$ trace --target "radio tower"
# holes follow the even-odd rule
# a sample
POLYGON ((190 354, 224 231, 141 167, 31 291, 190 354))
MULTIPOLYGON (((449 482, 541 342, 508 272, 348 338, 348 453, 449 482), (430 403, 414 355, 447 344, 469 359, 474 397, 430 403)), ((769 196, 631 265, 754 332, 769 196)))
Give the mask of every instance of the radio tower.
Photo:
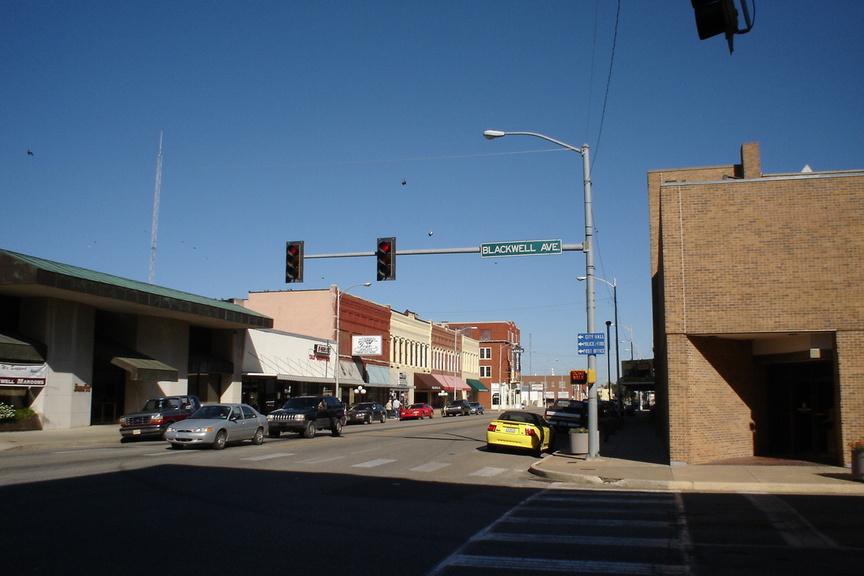
POLYGON ((153 207, 151 239, 148 282, 152 285, 155 275, 155 266, 158 226, 159 208, 161 185, 162 159, 162 132, 160 132, 160 136, 159 151, 157 159, 155 186, 153 207))

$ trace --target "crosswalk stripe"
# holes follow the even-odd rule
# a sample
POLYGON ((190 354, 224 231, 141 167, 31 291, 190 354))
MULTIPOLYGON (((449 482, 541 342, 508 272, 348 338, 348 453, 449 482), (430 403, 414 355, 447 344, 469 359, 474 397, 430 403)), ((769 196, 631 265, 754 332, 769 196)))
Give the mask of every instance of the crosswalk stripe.
POLYGON ((432 472, 436 471, 440 469, 451 465, 451 463, 435 462, 430 462, 410 469, 410 471, 423 472, 432 472))
POLYGON ((507 469, 498 468, 490 467, 484 467, 470 474, 470 476, 492 477, 500 474, 507 471, 507 469))
POLYGON ((293 456, 295 453, 271 453, 273 454, 260 455, 258 456, 241 458, 241 460, 250 461, 260 461, 277 458, 284 457, 293 456))
POLYGON ((371 468, 391 463, 397 461, 393 459, 377 459, 369 461, 352 465, 352 467, 367 468, 371 468))
POLYGON ((464 555, 457 555, 450 558, 440 567, 453 566, 494 569, 512 571, 516 573, 523 573, 527 571, 544 571, 568 573, 612 574, 622 576, 660 575, 673 576, 685 576, 692 573, 687 566, 636 563, 570 560, 559 560, 544 558, 522 558, 464 555))

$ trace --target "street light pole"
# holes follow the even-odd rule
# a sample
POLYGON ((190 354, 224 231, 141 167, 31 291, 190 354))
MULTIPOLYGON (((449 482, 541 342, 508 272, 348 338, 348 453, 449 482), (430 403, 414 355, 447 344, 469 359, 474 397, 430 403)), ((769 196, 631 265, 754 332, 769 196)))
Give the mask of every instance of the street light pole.
MULTIPOLYGON (((495 130, 486 130, 483 135, 489 140, 509 135, 522 135, 536 137, 550 142, 564 148, 578 153, 582 156, 583 170, 583 200, 585 216, 585 239, 583 245, 583 250, 585 254, 586 304, 587 333, 595 333, 595 297, 594 276, 595 272, 593 248, 593 228, 592 199, 590 169, 589 146, 585 143, 581 148, 573 146, 538 133, 530 132, 506 132, 495 130)), ((596 381, 589 386, 588 395, 588 412, 589 448, 588 459, 593 459, 599 456, 599 440, 597 394, 597 385, 596 381)), ((589 374, 596 374, 596 354, 590 353, 587 359, 587 366, 589 374)))
MULTIPOLYGON (((614 314, 615 336, 616 375, 616 392, 618 395, 619 413, 623 411, 623 403, 621 398, 620 379, 620 366, 619 341, 619 329, 617 295, 617 279, 613 278, 613 282, 611 283, 599 277, 595 277, 595 280, 599 280, 612 288, 613 294, 613 308, 614 314)), ((578 277, 577 280, 581 281, 585 280, 585 277, 578 277)), ((607 333, 607 341, 610 339, 607 333)), ((611 380, 611 373, 609 377, 611 380)))
MULTIPOLYGON (((334 373, 334 396, 339 397, 339 378, 341 370, 341 359, 340 355, 341 351, 341 298, 343 291, 339 290, 338 286, 336 286, 336 324, 335 328, 336 356, 336 361, 334 373)), ((363 286, 367 287, 371 286, 371 281, 353 285, 344 290, 345 293, 356 287, 363 286)))
MULTIPOLYGON (((453 369, 455 378, 458 378, 461 364, 461 346, 457 349, 457 336, 464 336, 464 330, 473 330, 477 329, 477 326, 467 326, 463 327, 453 328, 454 334, 454 364, 453 369)), ((454 379, 453 388, 454 397, 453 400, 457 401, 456 392, 456 380, 454 379)))

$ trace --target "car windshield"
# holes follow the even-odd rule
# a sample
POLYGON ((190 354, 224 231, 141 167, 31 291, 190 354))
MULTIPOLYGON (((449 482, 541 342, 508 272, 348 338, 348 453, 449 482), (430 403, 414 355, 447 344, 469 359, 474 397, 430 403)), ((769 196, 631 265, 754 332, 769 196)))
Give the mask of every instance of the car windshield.
POLYGON ((316 397, 296 397, 288 400, 283 407, 283 409, 302 409, 314 407, 316 406, 316 397))
POLYGON ((160 398, 162 399, 154 399, 148 400, 143 409, 143 410, 147 411, 152 410, 162 410, 175 408, 179 408, 179 401, 175 399, 160 398))
POLYGON ((500 416, 499 420, 514 422, 518 422, 531 424, 535 424, 535 415, 529 412, 506 412, 500 416))
POLYGON ((203 406, 192 415, 189 419, 226 419, 230 416, 231 410, 230 406, 203 406))
POLYGON ((409 406, 408 405, 408 409, 421 409, 423 408, 423 404, 413 404, 409 406))
POLYGON ((374 404, 370 403, 363 403, 359 404, 356 404, 350 409, 356 411, 363 410, 371 410, 374 408, 374 404))

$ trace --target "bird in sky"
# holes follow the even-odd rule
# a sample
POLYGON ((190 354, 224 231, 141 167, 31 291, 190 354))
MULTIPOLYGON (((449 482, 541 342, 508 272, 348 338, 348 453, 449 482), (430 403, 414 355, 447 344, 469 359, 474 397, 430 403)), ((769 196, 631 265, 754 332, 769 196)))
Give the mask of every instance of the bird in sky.
POLYGON ((28 156, 34 156, 35 154, 30 150, 27 151, 28 156))
POLYGON ((403 178, 402 181, 402 185, 406 185, 407 183, 406 179, 403 178))

